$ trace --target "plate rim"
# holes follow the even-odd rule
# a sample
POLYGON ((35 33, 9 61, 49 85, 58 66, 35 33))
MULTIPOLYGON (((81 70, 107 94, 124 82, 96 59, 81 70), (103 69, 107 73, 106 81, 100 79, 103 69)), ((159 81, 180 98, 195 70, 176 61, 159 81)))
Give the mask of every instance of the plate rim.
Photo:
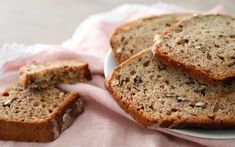
POLYGON ((108 77, 111 73, 109 71, 109 64, 107 63, 111 62, 109 60, 110 56, 112 56, 112 52, 110 48, 105 56, 104 65, 104 74, 105 78, 109 78, 108 77))

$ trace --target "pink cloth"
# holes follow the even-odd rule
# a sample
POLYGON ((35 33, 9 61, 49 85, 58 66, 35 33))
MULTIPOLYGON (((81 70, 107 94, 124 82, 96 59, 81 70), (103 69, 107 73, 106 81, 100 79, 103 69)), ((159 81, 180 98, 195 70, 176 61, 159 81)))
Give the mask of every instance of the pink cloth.
POLYGON ((228 146, 234 146, 235 140, 216 140, 204 139, 177 134, 167 129, 150 130, 142 128, 133 121, 128 114, 125 113, 116 103, 104 87, 104 79, 103 70, 104 58, 109 48, 109 39, 116 26, 134 18, 139 18, 141 16, 151 15, 157 13, 147 12, 139 9, 131 12, 125 12, 125 16, 123 19, 113 20, 104 20, 96 21, 89 26, 91 28, 84 34, 84 37, 77 42, 75 40, 75 45, 72 50, 60 49, 48 49, 36 55, 22 59, 6 62, 4 66, 4 72, 0 78, 0 88, 1 90, 10 85, 18 79, 17 71, 21 66, 34 60, 39 62, 58 59, 75 59, 90 63, 89 64, 92 72, 93 80, 89 84, 80 83, 72 85, 61 85, 61 88, 70 91, 77 91, 87 101, 84 113, 78 117, 71 127, 63 132, 55 141, 48 143, 32 143, 8 141, 0 141, 0 146, 18 146, 16 147, 25 146, 42 146, 75 147, 79 146, 83 147, 98 146, 103 147, 126 146, 130 147, 145 146, 149 147, 158 146, 196 146, 194 147, 203 146, 211 146, 215 147, 228 146))

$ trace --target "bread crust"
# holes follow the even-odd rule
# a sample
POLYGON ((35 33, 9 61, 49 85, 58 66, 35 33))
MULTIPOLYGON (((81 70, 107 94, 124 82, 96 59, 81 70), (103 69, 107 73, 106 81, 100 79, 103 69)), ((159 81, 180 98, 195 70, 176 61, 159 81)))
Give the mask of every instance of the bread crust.
POLYGON ((164 20, 160 20, 166 18, 164 17, 169 17, 186 16, 190 16, 193 14, 187 13, 171 13, 169 14, 165 14, 157 16, 152 16, 136 20, 137 21, 130 22, 123 24, 116 28, 112 35, 110 40, 110 44, 112 49, 112 54, 117 64, 121 64, 123 61, 123 59, 121 59, 121 55, 120 54, 116 52, 117 47, 114 45, 116 44, 114 40, 115 36, 120 33, 123 32, 124 32, 131 29, 136 28, 143 26, 143 24, 141 22, 151 21, 157 19, 159 19, 159 23, 164 22, 164 20))
MULTIPOLYGON (((191 77, 211 84, 224 81, 229 81, 235 78, 235 70, 233 70, 227 74, 222 76, 218 76, 214 74, 209 70, 204 69, 199 67, 195 67, 194 65, 187 63, 189 64, 184 63, 177 59, 173 57, 170 57, 163 52, 159 44, 155 44, 152 49, 154 55, 162 62, 167 65, 180 70, 190 75, 191 77)), ((161 36, 164 36, 171 32, 172 29, 177 28, 182 22, 186 22, 190 21, 190 17, 189 19, 182 20, 165 30, 161 33, 161 36)), ((224 16, 226 15, 220 14, 216 14, 219 16, 224 16)), ((199 17, 203 15, 198 15, 195 17, 199 17)), ((235 17, 230 16, 233 18, 235 18, 235 17)))
POLYGON ((110 92, 114 99, 124 111, 131 115, 140 125, 146 128, 156 128, 160 127, 171 128, 186 128, 190 127, 191 128, 204 128, 208 129, 213 128, 213 129, 226 128, 235 128, 235 118, 233 117, 220 116, 215 118, 211 119, 204 115, 192 116, 191 117, 183 116, 177 115, 179 116, 170 116, 172 115, 166 116, 166 115, 155 117, 154 118, 149 115, 142 112, 138 110, 137 106, 126 101, 121 101, 121 96, 114 92, 111 85, 111 81, 114 77, 116 72, 117 72, 123 67, 131 61, 137 58, 142 54, 145 52, 150 50, 151 49, 146 49, 142 51, 133 56, 116 67, 113 71, 111 75, 108 79, 106 79, 105 85, 106 89, 110 92))
POLYGON ((57 138, 62 131, 71 125, 71 124, 77 116, 77 115, 81 113, 84 107, 84 103, 83 99, 81 99, 77 93, 70 93, 67 97, 65 102, 64 102, 63 106, 59 107, 56 111, 52 112, 51 116, 48 118, 43 120, 33 121, 16 121, 12 120, 0 119, 0 139, 3 140, 28 141, 26 142, 47 142, 52 141, 57 138), (70 115, 70 120, 64 120, 64 115, 70 115), (65 121, 70 121, 67 126, 63 127, 64 123, 68 123, 65 121), (77 105, 76 102, 78 102, 82 105, 77 105), (70 109, 69 113, 66 112, 70 109), (77 108, 80 107, 82 108, 77 108))

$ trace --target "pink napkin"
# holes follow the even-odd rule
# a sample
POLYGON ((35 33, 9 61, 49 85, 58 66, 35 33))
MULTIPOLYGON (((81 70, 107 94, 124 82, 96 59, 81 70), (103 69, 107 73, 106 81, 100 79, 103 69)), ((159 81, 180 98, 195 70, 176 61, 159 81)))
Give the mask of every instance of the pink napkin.
MULTIPOLYGON (((34 55, 30 52, 26 53, 31 56, 20 58, 3 63, 2 71, 0 79, 0 88, 1 90, 15 82, 18 78, 18 74, 17 70, 22 66, 33 61, 41 62, 50 60, 65 59, 77 59, 88 63, 92 72, 93 80, 89 83, 79 83, 72 85, 59 85, 64 89, 70 91, 77 91, 86 101, 86 105, 84 113, 78 117, 71 127, 63 132, 55 141, 48 143, 32 143, 8 141, 0 141, 0 146, 44 146, 75 147, 79 146, 83 147, 98 146, 104 147, 117 146, 134 146, 146 146, 150 147, 155 146, 198 146, 211 146, 215 147, 226 146, 234 146, 235 140, 221 140, 205 139, 187 136, 175 133, 167 129, 148 130, 141 127, 134 122, 129 115, 124 112, 116 103, 104 87, 103 65, 105 56, 110 47, 109 44, 109 39, 115 27, 122 23, 138 18, 151 15, 155 15, 167 12, 184 12, 189 10, 161 3, 153 6, 133 5, 125 5, 103 14, 93 16, 84 21, 77 29, 72 39, 65 42, 60 46, 63 48, 49 48, 45 47, 40 53, 34 55)), ((219 12, 218 6, 213 11, 219 12)), ((9 48, 8 53, 12 51, 9 48)), ((12 54, 16 54, 14 51, 12 54)))

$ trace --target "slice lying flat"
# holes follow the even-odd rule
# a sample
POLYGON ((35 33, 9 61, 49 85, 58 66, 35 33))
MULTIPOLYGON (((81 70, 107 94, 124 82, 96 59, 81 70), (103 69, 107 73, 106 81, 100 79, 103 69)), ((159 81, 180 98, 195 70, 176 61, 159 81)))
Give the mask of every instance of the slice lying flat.
POLYGON ((190 14, 166 14, 168 15, 164 15, 146 18, 131 22, 123 25, 117 28, 114 33, 112 37, 110 42, 112 49, 113 55, 116 62, 116 63, 120 64, 121 63, 133 55, 144 49, 153 45, 154 43, 154 37, 156 33, 160 33, 166 28, 179 21, 180 20, 187 18, 191 16, 190 14))
POLYGON ((61 132, 70 126, 79 113, 81 113, 84 107, 84 102, 77 93, 68 93, 54 87, 50 87, 46 89, 24 89, 20 84, 16 84, 11 87, 7 89, 1 94, 0 99, 0 139, 3 140, 28 141, 39 142, 44 142, 51 141, 58 137, 61 132))
POLYGON ((181 128, 189 127, 198 128, 222 128, 235 127, 235 81, 231 81, 227 83, 222 83, 215 85, 208 85, 192 79, 188 76, 176 70, 161 63, 155 58, 150 50, 144 50, 137 54, 118 66, 112 73, 111 77, 106 82, 106 87, 120 106, 138 122, 145 127, 150 128, 158 127, 181 128))
POLYGON ((223 15, 199 15, 180 22, 170 28, 166 30, 158 37, 158 41, 155 46, 153 50, 155 55, 159 60, 168 65, 182 70, 188 73, 193 77, 205 81, 210 82, 214 82, 227 80, 235 77, 235 18, 231 16, 223 15))
POLYGON ((70 84, 78 82, 85 82, 91 80, 91 74, 87 63, 83 63, 75 60, 60 60, 56 61, 50 61, 42 63, 35 63, 29 64, 20 68, 20 78, 19 83, 23 85, 25 87, 36 87, 45 88, 55 84, 63 83, 70 84))

